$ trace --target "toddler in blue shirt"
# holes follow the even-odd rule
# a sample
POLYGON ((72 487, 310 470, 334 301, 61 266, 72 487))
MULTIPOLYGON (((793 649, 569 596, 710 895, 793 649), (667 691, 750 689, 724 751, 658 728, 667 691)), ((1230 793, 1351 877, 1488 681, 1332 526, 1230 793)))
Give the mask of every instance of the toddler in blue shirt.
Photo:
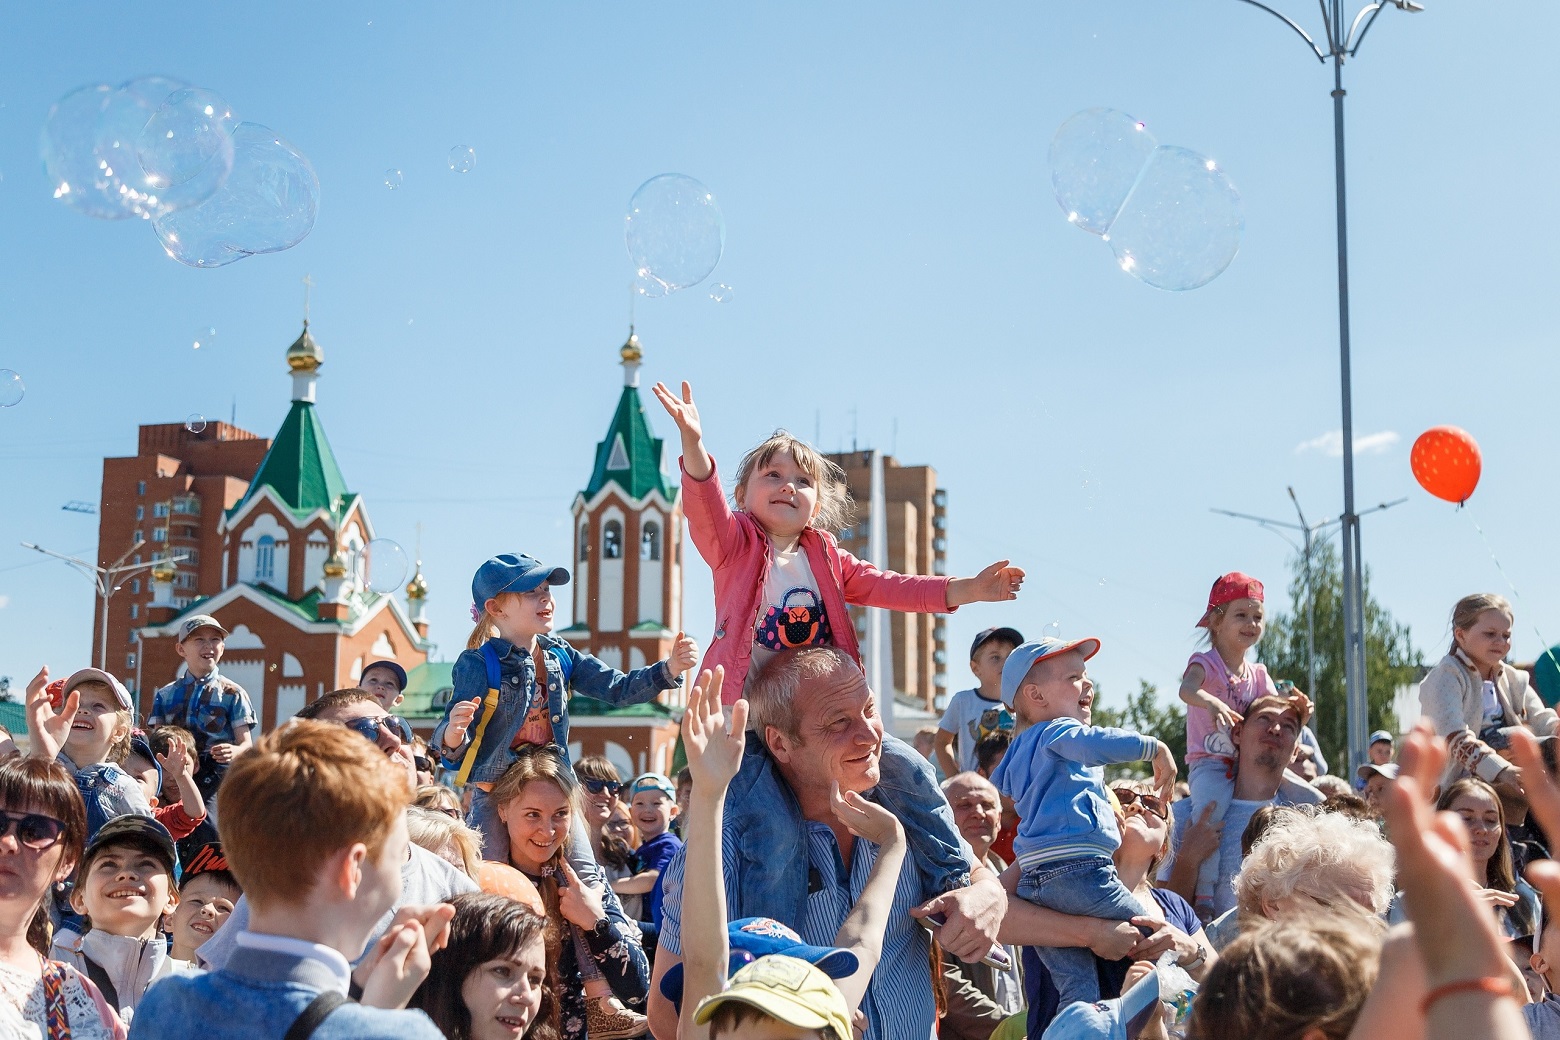
MULTIPOLYGON (((1090 726, 1094 689, 1084 663, 1100 650, 1100 640, 1090 638, 1068 642, 1050 637, 1018 646, 1008 657, 1002 675, 1002 700, 1016 713, 1021 729, 991 779, 1013 801, 1021 821, 1012 847, 1021 871, 1018 897, 1069 915, 1126 921, 1145 910, 1117 876, 1112 857, 1121 840, 1116 815, 1103 780, 1103 764, 1152 760, 1155 785, 1167 800, 1178 770, 1169 747, 1155 738, 1114 728, 1090 726)), ((1074 1001, 1095 1002, 1100 996, 1093 954, 1086 948, 1039 947, 1035 950, 1051 974, 1063 1007, 1074 1001)))

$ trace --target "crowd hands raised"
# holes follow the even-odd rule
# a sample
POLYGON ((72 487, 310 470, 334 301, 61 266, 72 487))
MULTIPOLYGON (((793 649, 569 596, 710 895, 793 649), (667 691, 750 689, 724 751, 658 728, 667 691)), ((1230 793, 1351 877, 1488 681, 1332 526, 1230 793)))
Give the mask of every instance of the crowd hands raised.
POLYGON ((809 446, 780 432, 744 457, 728 503, 687 385, 655 391, 682 433, 684 506, 693 540, 714 571, 718 627, 706 653, 680 633, 667 660, 622 673, 552 634, 553 590, 570 576, 521 553, 491 557, 472 579, 474 631, 454 670, 455 698, 426 744, 395 713, 407 674, 387 660, 262 736, 245 692, 221 674, 222 624, 197 614, 179 629, 185 673, 157 692, 143 732, 123 684, 95 668, 52 682, 46 668, 27 687, 28 749, 0 736, 0 1040, 395 1038, 590 1040, 745 1038, 842 1040, 1163 1038, 1560 1037, 1560 874, 1545 836, 1560 833, 1554 714, 1508 663, 1512 609, 1497 596, 1466 597, 1452 613, 1453 646, 1420 687, 1423 717, 1401 743, 1379 731, 1354 782, 1330 776, 1310 728, 1311 701, 1248 659, 1264 628, 1262 583, 1235 572, 1215 582, 1200 622, 1209 644, 1186 664, 1179 694, 1188 707, 1188 762, 1153 737, 1093 724, 1095 639, 1027 641, 1012 627, 982 631, 970 650, 977 686, 956 695, 922 753, 889 735, 861 668, 848 606, 931 612, 1017 597, 1025 574, 1002 560, 971 579, 892 575, 854 558, 831 535, 842 514, 842 475, 809 446), (570 760, 568 698, 573 691, 625 706, 686 684, 682 774, 625 776, 599 755, 570 760))

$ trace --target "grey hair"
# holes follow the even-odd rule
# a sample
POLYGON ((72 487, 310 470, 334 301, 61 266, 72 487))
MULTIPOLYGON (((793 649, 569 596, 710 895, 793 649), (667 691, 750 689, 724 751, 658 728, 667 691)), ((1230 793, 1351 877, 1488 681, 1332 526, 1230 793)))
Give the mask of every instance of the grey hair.
POLYGON ((799 734, 794 702, 803 680, 820 678, 843 668, 859 670, 854 660, 840 648, 829 646, 809 646, 781 652, 764 664, 750 683, 746 695, 749 702, 749 729, 763 742, 768 728, 773 727, 793 739, 799 734))

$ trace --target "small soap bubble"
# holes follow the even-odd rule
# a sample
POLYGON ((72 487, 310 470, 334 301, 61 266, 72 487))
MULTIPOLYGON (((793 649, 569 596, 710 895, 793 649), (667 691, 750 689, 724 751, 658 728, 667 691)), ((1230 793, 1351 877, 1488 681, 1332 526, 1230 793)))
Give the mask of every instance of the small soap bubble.
POLYGON ((384 184, 388 189, 393 191, 402 187, 403 183, 403 175, 401 170, 393 168, 386 170, 384 177, 384 184))
POLYGON ((1079 112, 1064 122, 1051 142, 1049 154, 1054 194, 1069 222, 1092 234, 1104 235, 1109 229, 1158 143, 1143 123, 1122 112, 1102 107, 1079 112))
POLYGON ((135 142, 135 155, 150 188, 158 193, 158 212, 197 205, 217 192, 232 170, 234 152, 233 133, 235 118, 225 99, 211 90, 187 87, 170 93, 142 128, 135 142))
POLYGON ((199 205, 161 215, 152 224, 168 255, 189 267, 221 267, 253 254, 286 250, 301 241, 312 231, 319 205, 319 180, 307 158, 268 127, 245 121, 233 130, 234 156, 233 169, 220 190, 199 205))
POLYGON ((640 272, 636 277, 634 284, 634 291, 638 294, 647 298, 660 298, 665 296, 668 291, 666 284, 644 272, 640 272))
POLYGON ((477 158, 473 147, 462 145, 456 145, 451 150, 448 157, 448 165, 452 171, 463 174, 471 171, 476 164, 477 158))
POLYGON ((1043 633, 1046 638, 1059 639, 1061 636, 1061 624, 1059 620, 1054 620, 1044 626, 1043 633))
POLYGON ((405 579, 408 567, 407 554, 399 544, 387 538, 376 538, 364 545, 355 555, 355 573, 358 583, 367 591, 382 594, 394 593, 405 579))
POLYGON ((185 427, 190 433, 201 433, 206 429, 207 421, 203 415, 197 413, 193 413, 186 418, 185 427))
POLYGON ((196 330, 192 340, 192 350, 209 350, 215 343, 218 333, 216 327, 202 326, 196 330))
POLYGON ((10 369, 0 369, 0 407, 11 407, 17 405, 25 395, 25 385, 20 375, 10 369))
POLYGON ((1098 582, 1098 586, 1106 586, 1106 578, 1100 578, 1098 582))
POLYGON ((719 283, 713 287, 710 293, 710 299, 717 303, 723 303, 728 302, 734 299, 735 293, 734 289, 730 286, 723 283, 719 283))
POLYGON ((1181 147, 1157 147, 1110 228, 1109 243, 1122 269, 1155 288, 1182 292, 1207 284, 1224 271, 1238 252, 1244 229, 1243 209, 1239 193, 1219 165, 1205 156, 1181 147))
POLYGON ((661 174, 643 183, 632 196, 626 218, 626 245, 637 272, 661 283, 667 293, 699 284, 716 268, 724 249, 724 221, 717 201, 706 185, 682 174, 661 174))

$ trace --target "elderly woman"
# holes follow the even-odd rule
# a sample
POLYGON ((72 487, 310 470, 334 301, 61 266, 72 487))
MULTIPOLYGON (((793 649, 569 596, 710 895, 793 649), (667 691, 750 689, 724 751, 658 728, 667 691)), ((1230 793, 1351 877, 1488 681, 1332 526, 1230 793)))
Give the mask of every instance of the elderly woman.
POLYGON ((1251 850, 1235 880, 1238 912, 1243 933, 1259 920, 1276 920, 1295 913, 1347 914, 1353 919, 1378 920, 1388 907, 1393 895, 1394 852, 1374 824, 1338 813, 1310 813, 1292 811, 1275 814, 1270 826, 1251 850))

